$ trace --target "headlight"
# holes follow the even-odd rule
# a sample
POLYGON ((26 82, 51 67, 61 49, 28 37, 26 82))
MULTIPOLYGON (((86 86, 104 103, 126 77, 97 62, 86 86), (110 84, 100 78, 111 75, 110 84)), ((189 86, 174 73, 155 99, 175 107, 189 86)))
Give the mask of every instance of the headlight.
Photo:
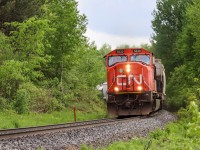
POLYGON ((126 70, 129 74, 130 70, 130 64, 127 64, 126 66, 126 70))
POLYGON ((143 89, 143 87, 142 86, 138 86, 137 89, 138 91, 142 91, 143 89))
POLYGON ((116 86, 114 89, 115 92, 118 92, 119 90, 118 86, 117 88, 116 86))

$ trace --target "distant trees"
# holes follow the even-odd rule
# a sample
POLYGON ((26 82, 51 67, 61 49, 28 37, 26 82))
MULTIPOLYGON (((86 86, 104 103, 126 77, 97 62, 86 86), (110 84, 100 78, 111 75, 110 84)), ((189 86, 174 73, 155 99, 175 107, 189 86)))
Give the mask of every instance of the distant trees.
POLYGON ((142 44, 138 46, 134 45, 122 44, 116 47, 116 48, 120 48, 118 49, 123 48, 142 48, 146 49, 150 51, 152 51, 152 45, 151 45, 147 43, 142 43, 142 44))
POLYGON ((111 46, 109 44, 106 44, 102 45, 102 46, 99 50, 102 58, 112 50, 111 46))
POLYGON ((122 44, 116 47, 117 48, 130 48, 130 45, 126 44, 122 44))

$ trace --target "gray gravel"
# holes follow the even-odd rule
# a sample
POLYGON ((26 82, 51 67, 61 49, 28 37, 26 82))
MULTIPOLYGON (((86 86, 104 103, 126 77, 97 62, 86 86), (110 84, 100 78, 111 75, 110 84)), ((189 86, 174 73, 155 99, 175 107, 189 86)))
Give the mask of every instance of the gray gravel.
POLYGON ((78 148, 83 144, 87 144, 95 146, 104 146, 110 143, 115 141, 126 140, 136 137, 140 137, 147 136, 149 132, 157 128, 163 128, 168 123, 177 119, 174 115, 164 110, 162 110, 152 117, 146 118, 141 119, 137 118, 131 121, 117 123, 110 125, 103 125, 96 127, 84 128, 76 130, 64 131, 53 133, 44 134, 24 137, 4 140, 0 140, 0 150, 35 150, 41 148, 47 150, 59 150, 63 149, 64 150, 69 149, 73 150, 78 148))

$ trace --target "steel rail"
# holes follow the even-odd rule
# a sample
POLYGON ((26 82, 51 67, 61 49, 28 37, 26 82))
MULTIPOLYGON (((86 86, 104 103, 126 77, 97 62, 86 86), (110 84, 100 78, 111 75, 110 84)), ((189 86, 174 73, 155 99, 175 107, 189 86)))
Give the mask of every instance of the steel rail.
POLYGON ((86 121, 78 122, 59 124, 43 126, 41 126, 22 128, 16 128, 12 129, 0 130, 0 140, 4 140, 5 139, 22 137, 34 135, 47 133, 58 132, 69 130, 77 129, 82 128, 86 128, 98 126, 103 125, 107 125, 118 122, 125 122, 127 121, 141 119, 145 117, 131 117, 133 118, 117 119, 105 119, 86 121))

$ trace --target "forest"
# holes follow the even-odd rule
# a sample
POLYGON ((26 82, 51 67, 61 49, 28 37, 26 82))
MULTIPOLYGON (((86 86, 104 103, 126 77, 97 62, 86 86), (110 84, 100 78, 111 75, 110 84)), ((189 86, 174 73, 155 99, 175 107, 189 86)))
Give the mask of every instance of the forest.
POLYGON ((94 43, 89 43, 87 38, 84 35, 86 30, 87 20, 86 16, 80 14, 77 8, 78 3, 74 0, 68 0, 64 1, 56 0, 45 1, 37 0, 2 0, 0 4, 0 61, 0 110, 11 109, 20 114, 34 112, 43 113, 62 110, 68 107, 77 105, 81 102, 86 103, 94 103, 99 101, 100 94, 95 87, 105 81, 105 69, 103 56, 111 49, 109 45, 103 45, 101 49, 97 49, 94 43))
MULTIPOLYGON (((89 112, 96 110, 100 112, 105 111, 100 92, 95 89, 97 85, 105 82, 106 78, 105 64, 103 56, 111 50, 111 46, 105 43, 99 50, 94 43, 90 43, 88 38, 83 35, 87 29, 87 16, 81 14, 77 8, 78 4, 75 0, 2 0, 0 2, 0 111, 4 116, 11 112, 12 114, 47 113, 64 110, 76 106, 78 110, 89 112)), ((139 139, 131 143, 142 147, 150 138, 154 140, 154 147, 170 149, 199 149, 198 145, 200 137, 200 115, 199 111, 200 103, 200 46, 200 0, 157 0, 156 8, 152 13, 153 16, 152 25, 154 32, 151 38, 151 45, 144 44, 140 45, 155 53, 156 57, 161 59, 164 64, 167 76, 167 99, 165 105, 166 109, 174 112, 178 112, 181 120, 176 123, 172 124, 163 131, 158 130, 157 132, 151 134, 149 138, 145 139, 139 139), (172 147, 165 147, 171 142, 172 147), (181 141, 182 145, 175 145, 181 141), (188 146, 193 143, 193 147, 188 146)), ((131 146, 125 143, 124 147, 110 147, 110 149, 126 149, 131 146)), ((15 127, 19 127, 19 123, 14 123, 15 127)), ((120 47, 130 47, 127 45, 121 45, 120 47)), ((6 125, 0 128, 8 128, 6 125)))
POLYGON ((182 107, 186 108, 191 101, 195 101, 195 103, 199 105, 200 93, 199 83, 200 73, 199 65, 200 63, 199 59, 200 53, 200 35, 199 37, 200 29, 199 25, 200 19, 199 20, 200 10, 199 12, 200 3, 198 0, 177 0, 179 1, 171 0, 166 1, 162 0, 157 0, 157 9, 153 13, 154 18, 152 21, 152 26, 154 31, 154 35, 152 37, 152 49, 158 58, 161 58, 164 64, 166 70, 167 78, 167 108, 171 110, 176 111, 182 107))

